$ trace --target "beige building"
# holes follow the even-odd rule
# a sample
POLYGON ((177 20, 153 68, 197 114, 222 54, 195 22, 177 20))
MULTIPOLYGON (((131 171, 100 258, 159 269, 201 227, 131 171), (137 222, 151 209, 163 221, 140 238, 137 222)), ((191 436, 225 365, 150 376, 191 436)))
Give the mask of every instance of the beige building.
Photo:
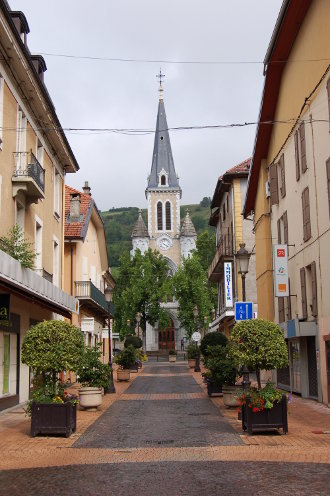
MULTIPOLYGON (((108 256, 103 220, 91 195, 89 185, 86 181, 82 192, 65 185, 65 245, 64 249, 65 263, 65 290, 79 300, 79 315, 73 316, 73 323, 82 329, 86 346, 94 346, 98 343, 104 344, 103 349, 104 362, 108 362, 108 304, 105 299, 104 291, 107 286, 114 287, 114 281, 109 271, 108 256)), ((113 318, 113 307, 111 303, 111 314, 113 318)))
MULTIPOLYGON (((163 88, 160 84, 160 92, 151 172, 148 178, 148 185, 146 189, 146 197, 148 205, 148 228, 145 224, 140 213, 132 234, 132 256, 138 248, 142 254, 149 248, 159 251, 168 261, 170 273, 174 274, 181 263, 182 257, 186 258, 196 246, 197 235, 188 211, 181 228, 180 209, 180 203, 182 192, 174 165, 163 97, 163 88)), ((153 351, 165 349, 181 349, 181 341, 185 335, 185 331, 180 325, 177 315, 178 305, 176 301, 163 303, 171 318, 171 325, 165 329, 158 329, 157 325, 153 327, 147 324, 144 346, 147 351, 153 351)))
POLYGON ((210 330, 218 330, 228 337, 235 322, 235 302, 243 300, 242 285, 242 279, 239 273, 239 267, 236 254, 240 249, 240 245, 244 243, 246 249, 250 254, 248 270, 245 280, 246 300, 253 303, 253 315, 257 315, 257 299, 255 283, 255 268, 256 264, 254 250, 254 235, 252 229, 252 222, 242 218, 242 210, 246 193, 247 181, 250 163, 249 159, 226 171, 224 175, 219 177, 211 203, 211 215, 209 225, 216 227, 216 253, 209 267, 208 276, 209 280, 218 284, 218 306, 215 320, 211 324, 210 330))
POLYGON ((300 394, 330 404, 330 307, 327 296, 330 289, 330 267, 328 253, 330 242, 329 226, 330 218, 329 202, 330 198, 330 142, 329 127, 330 97, 329 68, 330 48, 329 39, 330 3, 326 0, 284 0, 265 60, 265 84, 255 145, 244 212, 246 216, 253 215, 256 238, 258 305, 260 315, 280 323, 288 343, 290 366, 287 370, 278 371, 278 384, 300 394), (276 244, 286 245, 288 257, 288 291, 282 295, 276 288, 274 278, 283 267, 276 268, 273 260, 276 244), (273 124, 261 124, 265 121, 274 121, 273 124))
POLYGON ((46 66, 42 56, 31 55, 27 46, 28 24, 23 12, 12 12, 5 2, 0 2, 0 38, 1 42, 0 81, 0 236, 7 236, 10 229, 16 224, 20 226, 25 239, 36 253, 34 270, 23 267, 19 261, 0 250, 0 296, 2 309, 6 307, 9 314, 2 318, 0 325, 0 410, 25 401, 29 398, 29 369, 21 363, 21 345, 26 331, 32 324, 42 320, 67 317, 71 318, 72 312, 76 311, 76 300, 62 290, 64 281, 63 247, 64 243, 64 179, 66 174, 76 172, 79 168, 58 120, 54 107, 44 83, 43 76, 46 66))

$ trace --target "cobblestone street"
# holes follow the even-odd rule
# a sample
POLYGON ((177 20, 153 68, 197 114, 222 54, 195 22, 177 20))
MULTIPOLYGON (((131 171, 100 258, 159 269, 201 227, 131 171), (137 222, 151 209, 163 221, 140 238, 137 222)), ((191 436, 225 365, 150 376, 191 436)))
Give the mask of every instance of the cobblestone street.
POLYGON ((286 436, 276 432, 247 436, 241 430, 236 411, 223 408, 222 398, 208 398, 200 375, 193 372, 184 364, 151 364, 144 365, 143 371, 133 375, 133 379, 129 384, 116 382, 116 395, 106 395, 100 412, 78 412, 78 431, 68 439, 57 437, 29 437, 29 421, 18 411, 0 415, 0 449, 5 456, 1 458, 0 495, 113 495, 215 495, 266 494, 329 495, 329 474, 330 438, 325 432, 329 429, 329 410, 322 405, 298 399, 294 401, 289 418, 289 432, 286 436))

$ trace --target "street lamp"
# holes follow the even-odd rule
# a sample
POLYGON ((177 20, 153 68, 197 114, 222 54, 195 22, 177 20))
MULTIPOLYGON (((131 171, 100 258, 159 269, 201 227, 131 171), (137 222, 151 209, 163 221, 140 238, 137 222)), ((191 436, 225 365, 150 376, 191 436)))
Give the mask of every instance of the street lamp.
POLYGON ((239 250, 236 254, 236 258, 238 259, 239 269, 239 271, 237 271, 241 274, 242 282, 242 301, 246 301, 245 279, 246 275, 248 272, 249 260, 251 255, 252 254, 247 251, 245 247, 245 243, 242 243, 239 250))
MULTIPOLYGON (((200 372, 199 356, 198 349, 197 341, 195 341, 196 345, 195 365, 194 371, 196 372, 200 372)), ((194 321, 196 330, 197 332, 197 319, 199 312, 199 310, 196 303, 193 309, 194 321)))
POLYGON ((138 330, 137 329, 138 334, 138 338, 140 337, 139 334, 140 327, 141 317, 141 313, 139 312, 137 312, 136 317, 136 319, 138 330))
POLYGON ((112 365, 111 352, 111 332, 110 321, 111 317, 110 310, 110 305, 112 300, 113 288, 109 287, 106 287, 104 291, 105 299, 108 305, 108 340, 109 354, 109 358, 108 362, 110 369, 110 382, 109 386, 107 390, 108 393, 114 393, 116 392, 114 384, 112 365))
MULTIPOLYGON (((239 269, 239 273, 241 274, 242 282, 242 300, 246 302, 246 297, 245 278, 248 271, 249 261, 251 254, 247 251, 245 247, 245 243, 242 243, 239 250, 236 254, 236 258, 238 259, 239 269)), ((241 370, 243 377, 243 381, 242 383, 243 387, 243 391, 249 388, 250 384, 248 368, 244 364, 241 370)))

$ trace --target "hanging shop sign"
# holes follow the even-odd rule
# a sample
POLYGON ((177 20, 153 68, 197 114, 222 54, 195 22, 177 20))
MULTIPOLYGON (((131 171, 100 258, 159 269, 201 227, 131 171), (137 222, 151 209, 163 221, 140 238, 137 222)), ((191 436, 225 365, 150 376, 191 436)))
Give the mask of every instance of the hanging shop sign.
POLYGON ((274 265, 275 287, 275 296, 280 297, 289 296, 288 273, 288 256, 287 245, 274 245, 274 265))
POLYGON ((10 318, 10 294, 0 294, 0 323, 4 325, 9 322, 10 318))
POLYGON ((225 301, 225 306, 228 307, 233 307, 233 303, 232 284, 232 263, 230 262, 225 262, 224 265, 224 271, 225 301))

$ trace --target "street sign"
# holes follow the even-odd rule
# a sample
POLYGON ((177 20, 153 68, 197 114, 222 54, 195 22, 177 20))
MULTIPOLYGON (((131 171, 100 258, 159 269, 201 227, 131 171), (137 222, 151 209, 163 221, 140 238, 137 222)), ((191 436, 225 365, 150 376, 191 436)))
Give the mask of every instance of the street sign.
POLYGON ((192 340, 196 342, 200 341, 201 339, 201 333, 199 332, 194 332, 192 335, 192 340))
POLYGON ((236 302, 235 305, 235 320, 238 321, 247 320, 251 320, 253 317, 253 303, 251 302, 236 302))

